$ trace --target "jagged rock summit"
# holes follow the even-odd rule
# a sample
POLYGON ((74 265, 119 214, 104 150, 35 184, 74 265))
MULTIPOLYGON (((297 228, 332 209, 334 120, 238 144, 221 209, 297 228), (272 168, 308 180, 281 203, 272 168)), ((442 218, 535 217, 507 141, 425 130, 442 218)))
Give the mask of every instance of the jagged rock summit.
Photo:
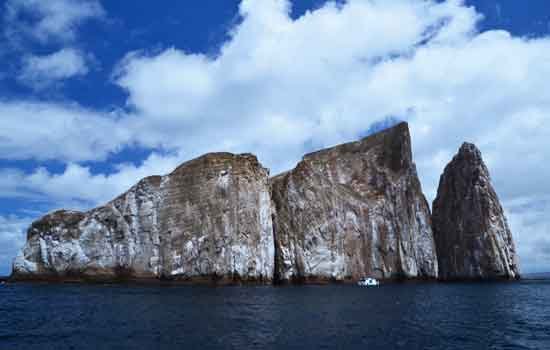
POLYGON ((412 160, 411 141, 407 123, 402 123, 394 127, 359 141, 345 144, 306 155, 296 168, 272 179, 273 197, 275 208, 276 278, 283 281, 356 280, 364 276, 372 276, 383 279, 437 278, 438 266, 432 232, 429 207, 422 192, 415 166, 412 160))
POLYGON ((439 268, 439 277, 443 280, 472 279, 519 279, 519 266, 512 235, 497 195, 492 186, 489 172, 483 161, 481 153, 474 144, 464 143, 458 153, 445 169, 440 181, 437 197, 433 204, 433 225, 438 254, 439 268))

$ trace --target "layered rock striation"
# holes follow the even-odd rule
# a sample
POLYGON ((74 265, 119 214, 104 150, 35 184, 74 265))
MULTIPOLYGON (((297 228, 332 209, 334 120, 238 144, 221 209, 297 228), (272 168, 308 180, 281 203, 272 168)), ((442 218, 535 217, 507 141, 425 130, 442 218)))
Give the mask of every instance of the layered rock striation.
POLYGON ((423 193, 412 158, 410 137, 407 124, 403 123, 395 127, 359 141, 341 145, 306 155, 294 170, 271 179, 274 208, 274 229, 276 248, 275 278, 282 281, 356 280, 364 276, 373 276, 384 279, 407 278, 437 278, 438 267, 432 231, 429 207, 423 193))
POLYGON ((433 225, 438 254, 440 280, 481 279, 519 279, 519 266, 512 235, 497 195, 491 183, 489 172, 483 161, 480 151, 473 144, 465 143, 451 162, 446 167, 440 181, 437 197, 433 204, 433 225))
POLYGON ((146 178, 124 194, 103 206, 85 213, 70 211, 57 211, 33 223, 28 232, 26 245, 14 262, 12 275, 16 279, 77 279, 158 278, 167 279, 233 281, 270 281, 273 275, 274 253, 268 171, 260 165, 255 156, 248 154, 215 153, 206 155, 183 164, 169 175, 146 178))

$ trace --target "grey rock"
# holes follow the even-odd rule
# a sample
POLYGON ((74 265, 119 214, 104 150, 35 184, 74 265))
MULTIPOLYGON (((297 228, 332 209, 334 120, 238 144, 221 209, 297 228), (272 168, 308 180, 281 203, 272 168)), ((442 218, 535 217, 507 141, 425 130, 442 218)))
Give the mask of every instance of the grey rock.
POLYGON ((255 156, 248 154, 215 153, 206 155, 183 164, 169 175, 146 178, 119 197, 103 206, 85 213, 70 211, 56 211, 33 223, 28 232, 27 243, 14 262, 12 279, 108 279, 126 278, 143 279, 180 279, 194 281, 271 281, 273 275, 274 253, 268 171, 260 165, 255 156))
POLYGON ((437 197, 433 204, 433 225, 438 257, 441 280, 470 279, 514 279, 520 276, 519 266, 512 235, 497 195, 491 183, 489 172, 483 161, 481 153, 473 144, 465 143, 445 169, 441 177, 437 197))
POLYGON ((303 281, 356 280, 366 275, 385 279, 404 278, 437 278, 438 268, 432 231, 429 207, 423 194, 412 157, 410 136, 407 123, 402 123, 392 128, 368 137, 360 141, 341 145, 306 155, 300 163, 291 171, 272 178, 272 196, 274 204, 274 230, 276 249, 275 278, 280 281, 303 281))

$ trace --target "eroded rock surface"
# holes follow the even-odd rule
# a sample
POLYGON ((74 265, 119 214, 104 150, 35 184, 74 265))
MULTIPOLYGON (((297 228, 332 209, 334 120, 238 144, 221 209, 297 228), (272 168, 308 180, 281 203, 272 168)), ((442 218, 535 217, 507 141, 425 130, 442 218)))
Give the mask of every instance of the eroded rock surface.
POLYGON ((422 192, 411 152, 411 142, 407 124, 403 123, 392 128, 361 140, 306 155, 296 168, 272 179, 272 194, 274 205, 274 222, 276 246, 276 279, 283 281, 355 280, 365 276, 373 276, 379 278, 437 278, 438 268, 431 226, 429 207, 422 192))
POLYGON ((127 192, 105 205, 85 213, 68 211, 54 212, 33 223, 28 231, 27 244, 13 264, 13 277, 17 279, 94 278, 168 278, 197 280, 270 281, 273 275, 274 253, 268 171, 260 165, 255 156, 248 154, 215 153, 206 155, 183 164, 169 175, 146 178, 127 192))
POLYGON ((440 278, 444 280, 463 279, 510 279, 519 278, 518 260, 512 236, 499 200, 492 186, 489 172, 482 159, 481 153, 474 144, 465 143, 451 162, 446 167, 440 181, 437 197, 433 204, 433 226, 438 255, 440 274, 440 278))

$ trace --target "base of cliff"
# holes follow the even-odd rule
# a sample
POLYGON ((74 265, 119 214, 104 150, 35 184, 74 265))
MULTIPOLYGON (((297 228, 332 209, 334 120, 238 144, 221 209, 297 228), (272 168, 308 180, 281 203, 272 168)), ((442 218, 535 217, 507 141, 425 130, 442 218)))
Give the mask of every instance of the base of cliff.
POLYGON ((274 281, 267 279, 260 278, 254 279, 252 278, 244 279, 232 276, 206 276, 184 277, 165 278, 147 277, 123 276, 102 275, 90 276, 61 276, 51 275, 35 276, 13 275, 5 279, 6 282, 15 283, 41 283, 96 284, 141 284, 164 285, 201 285, 216 286, 261 285, 272 285, 274 281))

